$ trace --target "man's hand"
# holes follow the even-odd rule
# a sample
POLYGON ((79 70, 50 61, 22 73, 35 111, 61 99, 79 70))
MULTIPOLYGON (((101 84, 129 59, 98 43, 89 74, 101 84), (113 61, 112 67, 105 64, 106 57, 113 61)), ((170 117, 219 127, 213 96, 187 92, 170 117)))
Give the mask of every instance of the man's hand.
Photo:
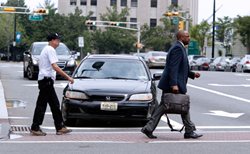
POLYGON ((200 73, 196 72, 195 74, 195 78, 199 78, 200 77, 200 73))
POLYGON ((70 77, 69 76, 68 80, 72 85, 74 83, 74 79, 70 77))
POLYGON ((179 89, 177 85, 173 86, 172 87, 172 92, 176 94, 180 93, 179 92, 179 89))

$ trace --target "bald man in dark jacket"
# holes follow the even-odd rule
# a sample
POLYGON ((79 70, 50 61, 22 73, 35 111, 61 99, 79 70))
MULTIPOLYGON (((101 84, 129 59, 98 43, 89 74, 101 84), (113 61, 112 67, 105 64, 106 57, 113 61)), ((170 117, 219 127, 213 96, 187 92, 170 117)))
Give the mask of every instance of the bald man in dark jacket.
MULTIPOLYGON (((170 48, 167 56, 166 63, 165 67, 158 85, 158 88, 162 90, 163 94, 166 93, 177 93, 186 94, 187 90, 186 84, 187 86, 188 77, 193 79, 196 78, 200 77, 200 75, 201 74, 190 71, 189 64, 185 47, 189 44, 190 40, 189 33, 186 31, 179 31, 176 36, 177 40, 175 44, 170 48)), ((165 107, 163 103, 160 103, 160 104, 156 110, 153 114, 152 117, 148 123, 143 127, 141 131, 147 136, 150 138, 155 138, 157 137, 153 135, 153 132, 158 124, 160 119, 162 115, 166 113, 165 111, 165 107)), ((183 123, 185 127, 185 132, 184 137, 185 139, 192 138, 198 138, 202 136, 201 134, 198 134, 194 132, 196 130, 195 126, 191 120, 190 119, 190 113, 186 113, 188 114, 182 114, 181 116, 183 123)))

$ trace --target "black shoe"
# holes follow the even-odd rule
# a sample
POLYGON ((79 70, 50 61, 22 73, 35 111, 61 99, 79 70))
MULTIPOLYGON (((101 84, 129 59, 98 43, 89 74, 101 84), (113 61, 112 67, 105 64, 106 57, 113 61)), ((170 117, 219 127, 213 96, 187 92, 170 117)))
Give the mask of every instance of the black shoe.
POLYGON ((192 133, 185 133, 184 136, 185 139, 190 139, 191 138, 195 139, 203 136, 202 134, 198 134, 194 132, 190 132, 192 133))
POLYGON ((143 129, 142 127, 141 132, 147 136, 148 138, 152 139, 156 139, 158 137, 156 136, 155 136, 151 133, 153 132, 150 132, 144 128, 143 129))

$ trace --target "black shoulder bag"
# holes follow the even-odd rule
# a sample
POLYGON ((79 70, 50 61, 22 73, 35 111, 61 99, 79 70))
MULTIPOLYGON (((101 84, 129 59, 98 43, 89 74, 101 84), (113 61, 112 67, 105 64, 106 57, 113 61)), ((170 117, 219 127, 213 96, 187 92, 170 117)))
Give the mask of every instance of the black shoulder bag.
POLYGON ((171 131, 177 131, 181 132, 184 128, 184 126, 179 130, 173 129, 172 124, 171 126, 170 121, 167 115, 168 114, 187 114, 189 112, 190 104, 190 99, 189 95, 183 94, 165 93, 164 93, 161 99, 162 103, 164 103, 164 104, 166 111, 167 114, 166 114, 169 127, 170 127, 171 131))

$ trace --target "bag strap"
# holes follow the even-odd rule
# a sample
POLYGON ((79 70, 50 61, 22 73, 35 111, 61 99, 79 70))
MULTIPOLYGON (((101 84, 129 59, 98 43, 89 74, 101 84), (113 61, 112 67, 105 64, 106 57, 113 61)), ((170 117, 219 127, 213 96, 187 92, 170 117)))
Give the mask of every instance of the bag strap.
POLYGON ((183 130, 185 126, 183 124, 183 126, 180 130, 174 129, 170 122, 169 118, 168 118, 167 114, 165 114, 167 118, 167 122, 172 132, 173 131, 177 131, 181 133, 183 130))

